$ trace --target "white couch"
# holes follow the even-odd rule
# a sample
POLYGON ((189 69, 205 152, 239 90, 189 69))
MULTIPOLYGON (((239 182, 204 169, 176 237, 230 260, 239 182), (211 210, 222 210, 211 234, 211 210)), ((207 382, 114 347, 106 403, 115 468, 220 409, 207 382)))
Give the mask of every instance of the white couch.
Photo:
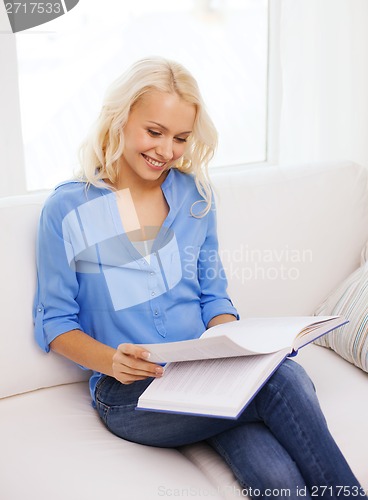
MULTIPOLYGON (((94 500, 105 498, 150 500, 162 497, 188 497, 237 498, 241 496, 239 486, 229 469, 207 445, 197 444, 178 450, 156 449, 126 442, 112 435, 104 428, 90 404, 87 382, 88 373, 52 353, 46 355, 36 346, 33 336, 31 309, 35 283, 35 240, 37 221, 45 193, 0 200, 1 258, 3 269, 1 276, 1 303, 2 325, 0 332, 0 424, 1 461, 0 468, 0 500, 16 500, 34 498, 41 500, 94 500)), ((331 290, 359 265, 360 252, 368 237, 368 174, 365 168, 349 163, 325 165, 308 165, 283 168, 271 166, 242 170, 224 170, 213 175, 218 198, 218 221, 222 258, 228 273, 230 293, 242 316, 277 315, 310 315, 331 290)), ((368 489, 368 440, 366 429, 368 418, 368 375, 325 348, 313 345, 303 349, 295 359, 304 365, 315 383, 320 400, 334 436, 363 486, 368 489)))

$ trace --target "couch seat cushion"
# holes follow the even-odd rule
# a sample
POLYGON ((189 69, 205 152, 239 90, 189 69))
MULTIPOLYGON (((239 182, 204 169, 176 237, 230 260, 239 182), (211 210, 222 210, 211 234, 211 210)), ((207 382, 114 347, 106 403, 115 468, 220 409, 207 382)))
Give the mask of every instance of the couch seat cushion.
POLYGON ((55 387, 3 399, 1 403, 1 415, 0 438, 2 453, 0 479, 0 498, 6 500, 34 498, 38 500, 99 500, 103 498, 146 500, 159 498, 194 496, 216 498, 223 498, 213 487, 203 473, 177 450, 148 447, 121 440, 106 430, 91 406, 88 385, 84 382, 55 387))

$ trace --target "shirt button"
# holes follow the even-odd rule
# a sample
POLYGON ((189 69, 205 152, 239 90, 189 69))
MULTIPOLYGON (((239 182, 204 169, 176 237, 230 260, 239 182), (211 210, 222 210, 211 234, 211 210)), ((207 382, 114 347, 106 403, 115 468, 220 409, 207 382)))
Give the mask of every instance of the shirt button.
POLYGON ((150 275, 153 276, 154 276, 154 272, 150 272, 150 275))
POLYGON ((151 293, 151 296, 155 296, 155 292, 153 290, 151 293))
POLYGON ((154 312, 155 317, 156 316, 158 315, 158 311, 156 309, 154 312))
POLYGON ((42 312, 42 308, 38 308, 38 312, 42 312))

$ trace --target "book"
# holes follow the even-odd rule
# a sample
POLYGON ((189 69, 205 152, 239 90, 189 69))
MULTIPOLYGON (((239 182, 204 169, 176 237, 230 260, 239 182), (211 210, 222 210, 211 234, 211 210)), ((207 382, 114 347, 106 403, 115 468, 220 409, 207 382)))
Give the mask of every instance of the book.
POLYGON ((250 318, 218 325, 208 329, 198 339, 156 344, 140 344, 151 353, 150 361, 165 365, 163 377, 154 379, 140 397, 136 409, 200 415, 236 419, 285 359, 286 357, 296 355, 298 350, 321 336, 349 322, 341 316, 312 316, 310 317, 282 317, 250 318))

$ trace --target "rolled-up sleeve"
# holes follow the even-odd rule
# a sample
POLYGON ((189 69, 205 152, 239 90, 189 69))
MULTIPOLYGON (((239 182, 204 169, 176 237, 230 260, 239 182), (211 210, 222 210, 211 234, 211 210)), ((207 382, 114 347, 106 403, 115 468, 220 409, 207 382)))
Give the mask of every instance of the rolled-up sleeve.
POLYGON ((216 209, 213 201, 212 207, 207 216, 208 224, 206 238, 199 251, 198 266, 198 273, 201 290, 201 298, 202 318, 205 325, 209 323, 212 318, 221 314, 232 314, 238 319, 240 318, 228 295, 227 290, 228 283, 225 273, 218 251, 218 243, 216 217, 216 209))
POLYGON ((63 238, 62 225, 62 217, 60 208, 51 197, 45 205, 41 214, 38 231, 36 256, 37 254, 37 285, 33 310, 36 340, 40 347, 47 353, 50 349, 49 345, 58 335, 74 329, 81 329, 78 321, 79 307, 76 298, 78 294, 79 286, 75 270, 69 265, 67 256, 69 243, 63 238))

